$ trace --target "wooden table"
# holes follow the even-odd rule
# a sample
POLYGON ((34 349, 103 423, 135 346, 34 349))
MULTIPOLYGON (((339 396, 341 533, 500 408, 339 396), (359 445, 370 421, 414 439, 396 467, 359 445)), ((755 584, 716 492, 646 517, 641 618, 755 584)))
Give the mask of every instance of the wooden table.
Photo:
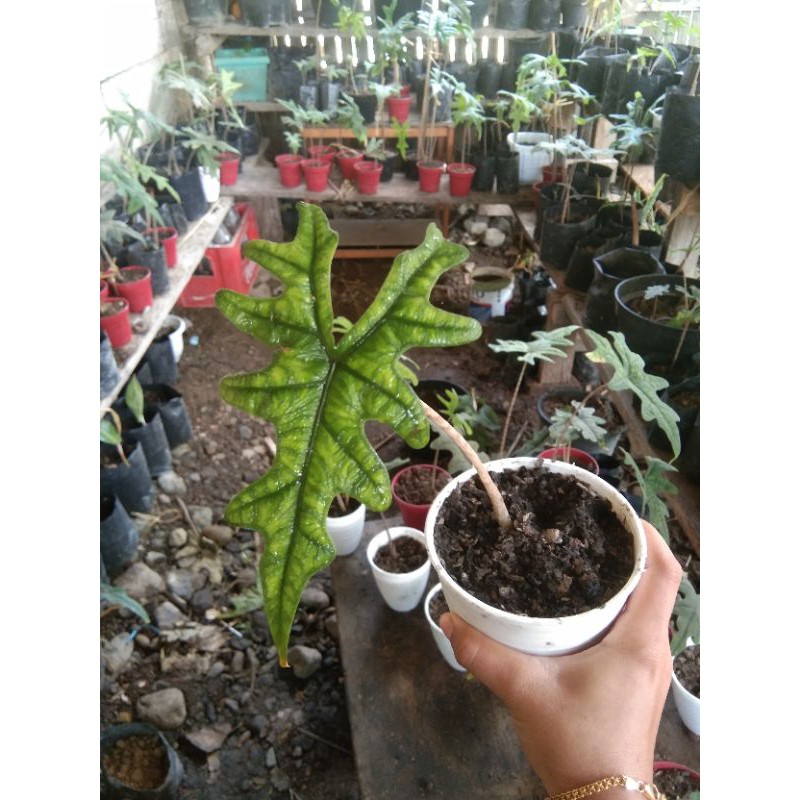
MULTIPOLYGON (((360 547, 350 556, 336 559, 331 567, 354 753, 362 800, 470 800, 475 797, 484 800, 541 800, 547 795, 537 776, 531 771, 519 747, 508 712, 485 687, 448 666, 435 645, 421 606, 405 614, 392 611, 382 600, 369 569, 365 551, 369 539, 387 525, 402 524, 399 516, 367 522, 360 547)), ((670 693, 658 733, 656 756, 699 768, 699 739, 682 725, 670 693)), ((437 581, 432 570, 431 586, 437 581)))

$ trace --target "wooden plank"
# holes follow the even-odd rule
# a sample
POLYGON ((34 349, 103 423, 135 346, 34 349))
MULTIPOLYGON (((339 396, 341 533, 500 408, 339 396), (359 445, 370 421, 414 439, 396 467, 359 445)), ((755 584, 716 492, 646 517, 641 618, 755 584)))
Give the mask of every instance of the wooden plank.
MULTIPOLYGON (((508 712, 484 686, 449 667, 437 649, 425 619, 422 603, 409 613, 394 612, 385 605, 371 575, 365 552, 369 539, 387 525, 402 524, 399 515, 387 519, 368 521, 360 546, 353 555, 336 559, 330 567, 336 603, 341 657, 345 678, 353 748, 362 800, 405 800, 424 797, 428 800, 456 800, 479 797, 495 800, 542 800, 547 792, 522 755, 508 712)), ((656 744, 656 757, 677 761, 699 770, 699 739, 682 725, 670 693, 661 719, 656 744)), ((437 581, 432 571, 430 586, 437 581)))
MULTIPOLYGON (((362 800, 449 799, 475 797, 475 786, 481 787, 481 796, 509 800, 545 796, 544 787, 528 767, 517 742, 509 714, 486 688, 449 667, 438 651, 426 621, 422 605, 405 614, 392 611, 381 598, 366 561, 366 543, 385 526, 381 519, 367 523, 360 548, 348 558, 337 558, 331 567, 353 745, 362 800)), ((403 524, 399 516, 387 519, 389 525, 403 524)))
POLYGON ((412 247, 419 245, 424 238, 427 226, 435 220, 429 219, 388 220, 374 219, 330 219, 331 228, 339 234, 339 247, 353 247, 374 248, 387 246, 412 247))
POLYGON ((131 324, 134 331, 131 341, 123 347, 115 349, 114 353, 118 363, 120 375, 119 380, 110 393, 100 400, 101 414, 112 404, 134 371, 158 332, 162 323, 174 306, 195 270, 216 231, 234 202, 228 197, 221 197, 202 218, 197 221, 178 241, 178 260, 175 266, 167 270, 170 284, 166 292, 154 298, 153 305, 141 314, 130 314, 131 324))

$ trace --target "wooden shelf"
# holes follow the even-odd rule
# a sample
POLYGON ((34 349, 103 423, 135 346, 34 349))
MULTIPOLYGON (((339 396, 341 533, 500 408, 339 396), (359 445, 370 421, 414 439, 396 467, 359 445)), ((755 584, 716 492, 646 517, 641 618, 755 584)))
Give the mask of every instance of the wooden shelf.
POLYGON ((222 196, 201 219, 197 220, 178 241, 178 260, 176 265, 168 270, 170 285, 168 291, 155 297, 153 305, 142 314, 131 314, 131 325, 134 331, 131 341, 123 347, 113 350, 121 374, 113 390, 100 401, 101 414, 112 404, 134 371, 158 332, 164 320, 174 306, 202 258, 215 233, 233 203, 232 197, 222 196))
POLYGON ((304 200, 315 203, 330 202, 418 203, 435 206, 451 206, 466 202, 471 204, 502 203, 517 205, 533 204, 532 196, 528 199, 524 193, 506 195, 484 192, 472 192, 466 197, 454 197, 449 194, 447 176, 443 175, 440 191, 433 193, 421 192, 417 181, 411 181, 400 175, 394 175, 390 181, 380 184, 376 195, 359 194, 354 183, 344 190, 330 184, 326 190, 321 192, 309 191, 305 185, 292 188, 281 186, 278 169, 270 165, 259 165, 245 168, 234 186, 222 187, 222 193, 244 199, 271 197, 304 200))

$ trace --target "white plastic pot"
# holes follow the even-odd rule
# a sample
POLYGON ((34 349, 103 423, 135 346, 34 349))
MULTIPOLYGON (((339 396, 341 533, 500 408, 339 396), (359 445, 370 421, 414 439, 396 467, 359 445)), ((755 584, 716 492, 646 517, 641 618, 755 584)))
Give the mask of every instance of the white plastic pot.
POLYGON ((365 521, 366 506, 361 503, 356 510, 344 516, 326 518, 326 529, 336 549, 337 556, 346 556, 351 554, 357 549, 362 537, 365 521))
POLYGON ((460 665, 455 656, 451 643, 437 623, 433 621, 430 612, 430 604, 433 599, 441 590, 441 584, 439 583, 432 587, 426 596, 424 606, 424 612, 435 642, 441 654, 449 665, 454 669, 461 672, 466 672, 465 668, 460 665))
POLYGON ((176 364, 180 361, 184 347, 184 341, 183 336, 187 326, 186 320, 178 315, 168 314, 164 320, 164 324, 170 326, 174 329, 168 336, 174 359, 176 364))
POLYGON ((533 184, 541 182, 543 178, 542 169, 553 162, 553 153, 543 149, 537 146, 544 142, 552 142, 552 136, 546 133, 534 132, 507 133, 507 142, 512 152, 518 153, 519 173, 519 184, 533 184))
POLYGON ((700 698, 694 695, 685 688, 680 682, 676 674, 673 669, 671 679, 672 691, 674 700, 680 717, 686 727, 696 735, 700 736, 700 698))
POLYGON ((200 167, 199 170, 204 194, 208 203, 214 203, 219 199, 220 193, 220 185, 219 171, 216 176, 212 176, 205 167, 200 167))
MULTIPOLYGON (((486 635, 506 645, 525 652, 540 655, 561 655, 579 651, 599 641, 618 615, 643 573, 647 555, 645 534, 640 520, 632 507, 620 493, 605 481, 583 469, 567 463, 545 460, 541 462, 550 471, 574 477, 595 493, 609 501, 615 514, 632 536, 634 552, 634 565, 632 573, 621 590, 601 607, 567 617, 537 618, 514 614, 493 607, 475 597, 460 586, 450 575, 439 557, 434 544, 434 527, 441 508, 454 489, 475 475, 474 467, 455 477, 434 499, 425 524, 425 536, 431 561, 440 581, 449 609, 486 635)), ((534 465, 538 459, 525 457, 498 459, 485 465, 491 471, 516 470, 534 465)))
MULTIPOLYGON (((429 578, 431 562, 429 557, 422 566, 409 573, 393 573, 383 570, 373 562, 378 549, 389 542, 387 531, 383 530, 371 538, 367 548, 367 556, 372 573, 382 597, 389 607, 396 611, 407 612, 415 608, 422 598, 429 578)), ((425 536, 421 531, 405 526, 398 526, 387 529, 392 538, 411 537, 425 545, 425 536)))
POLYGON ((482 320, 505 315, 514 291, 514 279, 507 269, 496 267, 476 267, 472 273, 472 283, 470 301, 470 316, 477 319, 482 320))

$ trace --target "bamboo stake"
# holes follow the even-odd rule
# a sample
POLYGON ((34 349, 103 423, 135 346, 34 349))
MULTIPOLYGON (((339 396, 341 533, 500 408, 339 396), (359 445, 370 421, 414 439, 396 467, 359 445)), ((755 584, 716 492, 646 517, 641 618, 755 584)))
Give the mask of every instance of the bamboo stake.
POLYGON ((506 530, 512 526, 509 514, 500 492, 492 480, 484 464, 459 432, 437 412, 421 400, 427 418, 443 429, 461 451, 476 470, 478 476, 486 491, 492 505, 495 517, 501 529, 506 530))

